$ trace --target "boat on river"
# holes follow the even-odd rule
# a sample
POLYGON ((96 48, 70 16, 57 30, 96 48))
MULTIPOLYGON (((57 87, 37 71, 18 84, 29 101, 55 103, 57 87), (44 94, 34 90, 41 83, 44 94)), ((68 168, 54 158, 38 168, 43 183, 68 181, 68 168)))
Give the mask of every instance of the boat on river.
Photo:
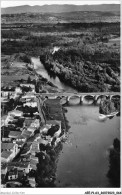
POLYGON ((109 114, 105 115, 106 114, 101 114, 99 115, 99 119, 102 120, 106 119, 110 117, 110 118, 116 116, 118 113, 118 111, 114 112, 113 112, 109 114))

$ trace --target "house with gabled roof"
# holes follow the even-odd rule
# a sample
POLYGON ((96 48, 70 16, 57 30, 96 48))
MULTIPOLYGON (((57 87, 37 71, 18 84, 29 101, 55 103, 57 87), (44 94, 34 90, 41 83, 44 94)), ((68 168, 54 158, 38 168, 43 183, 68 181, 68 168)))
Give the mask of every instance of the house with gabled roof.
POLYGON ((23 133, 20 131, 10 131, 10 132, 8 136, 8 137, 13 139, 17 139, 17 137, 18 137, 23 133))
POLYGON ((11 116, 15 116, 22 117, 23 116, 23 112, 18 110, 14 110, 7 113, 9 114, 7 115, 11 116))
POLYGON ((3 151, 1 154, 1 162, 6 163, 10 162, 14 157, 12 152, 10 151, 3 151))
POLYGON ((18 179, 18 172, 17 168, 15 168, 11 170, 8 172, 8 180, 14 180, 18 179))
POLYGON ((23 170, 23 172, 27 174, 28 173, 30 172, 32 168, 30 166, 30 162, 12 162, 7 165, 9 166, 13 166, 13 167, 18 169, 19 170, 23 170))
POLYGON ((34 141, 31 146, 30 148, 31 150, 31 154, 34 155, 35 155, 35 154, 40 152, 39 143, 35 141, 34 141))
POLYGON ((34 135, 34 132, 29 131, 27 130, 23 130, 22 135, 27 138, 27 139, 33 135, 34 135))
POLYGON ((27 139, 27 137, 25 137, 25 136, 21 134, 22 135, 17 136, 16 141, 17 142, 21 142, 25 143, 27 139))
POLYGON ((12 159, 17 155, 19 151, 18 146, 16 143, 2 143, 1 146, 2 157, 6 159, 5 161, 8 159, 12 159), (9 153, 6 153, 7 152, 9 153))
POLYGON ((28 178, 30 186, 32 187, 36 187, 36 182, 34 177, 30 177, 28 178))

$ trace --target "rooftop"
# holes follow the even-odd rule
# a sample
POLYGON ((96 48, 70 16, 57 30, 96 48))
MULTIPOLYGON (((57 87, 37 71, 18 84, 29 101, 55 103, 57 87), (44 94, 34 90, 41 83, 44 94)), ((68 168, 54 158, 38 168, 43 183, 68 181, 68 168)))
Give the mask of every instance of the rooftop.
POLYGON ((17 146, 22 146, 24 143, 21 141, 19 141, 15 142, 19 145, 17 146))
POLYGON ((17 175, 18 173, 17 168, 15 168, 13 169, 8 172, 8 176, 17 175))
POLYGON ((40 144, 47 145, 48 143, 48 141, 41 138, 37 140, 40 144))
POLYGON ((31 136, 32 132, 30 131, 24 130, 22 133, 22 134, 25 138, 29 138, 31 136))
POLYGON ((11 166, 23 168, 27 168, 30 163, 28 162, 13 162, 9 163, 9 166, 11 166))
POLYGON ((1 145, 1 149, 2 151, 7 150, 9 150, 13 148, 15 144, 11 143, 2 143, 1 145))
POLYGON ((16 137, 16 138, 22 134, 22 132, 18 131, 10 131, 9 136, 10 137, 16 137))
POLYGON ((38 162, 35 160, 31 159, 30 162, 31 165, 36 165, 38 162))
POLYGON ((34 123, 34 119, 25 119, 24 123, 25 125, 25 126, 29 127, 30 126, 33 121, 34 123))
POLYGON ((1 153, 1 157, 6 159, 13 153, 9 151, 8 151, 4 151, 1 153))
POLYGON ((14 110, 7 113, 10 114, 21 114, 24 113, 18 110, 14 110))

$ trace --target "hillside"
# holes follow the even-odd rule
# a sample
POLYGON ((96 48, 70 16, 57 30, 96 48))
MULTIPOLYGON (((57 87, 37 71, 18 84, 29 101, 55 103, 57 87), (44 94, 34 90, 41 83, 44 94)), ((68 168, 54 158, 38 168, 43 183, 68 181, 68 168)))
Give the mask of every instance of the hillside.
POLYGON ((85 11, 94 11, 111 12, 120 12, 120 4, 109 4, 93 5, 70 5, 66 4, 62 5, 53 4, 53 5, 34 6, 25 5, 21 6, 12 7, 2 8, 1 10, 1 14, 7 14, 24 13, 30 13, 28 12, 37 13, 59 13, 68 12, 85 11))
POLYGON ((83 11, 77 11, 79 12, 74 12, 52 13, 30 13, 12 14, 6 14, 2 15, 1 20, 2 23, 70 23, 72 22, 79 23, 88 22, 86 23, 99 22, 119 22, 120 20, 120 12, 110 12, 92 11, 93 12, 87 11, 89 12, 83 11))

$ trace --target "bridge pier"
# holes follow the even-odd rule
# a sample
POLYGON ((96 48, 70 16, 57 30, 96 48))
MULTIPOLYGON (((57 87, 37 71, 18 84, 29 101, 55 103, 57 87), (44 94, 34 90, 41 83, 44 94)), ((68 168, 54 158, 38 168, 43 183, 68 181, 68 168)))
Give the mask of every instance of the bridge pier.
POLYGON ((84 96, 80 96, 80 105, 82 105, 83 104, 84 96))
POLYGON ((93 104, 96 105, 97 105, 97 100, 99 96, 100 95, 96 95, 94 96, 94 100, 93 104))

